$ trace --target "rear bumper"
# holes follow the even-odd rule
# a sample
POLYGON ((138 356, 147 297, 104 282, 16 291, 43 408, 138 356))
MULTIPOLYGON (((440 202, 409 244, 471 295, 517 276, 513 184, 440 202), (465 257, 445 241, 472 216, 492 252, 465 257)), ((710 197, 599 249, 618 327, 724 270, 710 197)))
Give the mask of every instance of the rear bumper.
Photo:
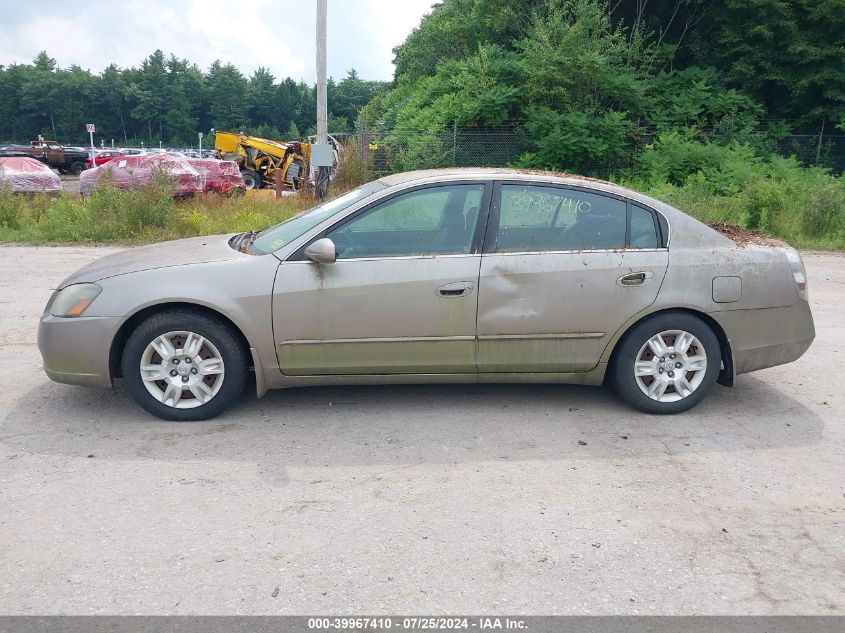
POLYGON ((740 374, 791 362, 801 357, 811 345, 815 336, 814 324, 809 304, 805 301, 799 301, 791 306, 753 310, 741 310, 710 313, 722 326, 731 344, 735 373, 740 374))
POLYGON ((38 333, 38 346, 41 353, 45 372, 51 380, 62 383, 80 385, 110 387, 112 383, 109 363, 111 343, 120 324, 120 317, 89 317, 63 318, 44 315, 40 321, 38 333))

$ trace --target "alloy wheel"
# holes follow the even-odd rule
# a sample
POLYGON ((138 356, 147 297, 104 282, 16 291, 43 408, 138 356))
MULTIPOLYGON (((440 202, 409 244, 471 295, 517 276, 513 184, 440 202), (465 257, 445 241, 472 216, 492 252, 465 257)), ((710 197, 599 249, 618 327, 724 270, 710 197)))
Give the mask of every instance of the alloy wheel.
POLYGON ((693 334, 683 330, 667 330, 654 335, 641 347, 635 361, 633 371, 638 386, 646 396, 659 402, 676 402, 690 396, 701 384, 706 374, 708 360, 704 346, 693 334))
POLYGON ((225 370, 223 359, 217 347, 206 338, 194 332, 186 331, 171 331, 157 337, 147 345, 141 357, 139 368, 142 381, 148 392, 160 402, 173 408, 186 409, 200 406, 208 402, 217 395, 224 381, 225 370))

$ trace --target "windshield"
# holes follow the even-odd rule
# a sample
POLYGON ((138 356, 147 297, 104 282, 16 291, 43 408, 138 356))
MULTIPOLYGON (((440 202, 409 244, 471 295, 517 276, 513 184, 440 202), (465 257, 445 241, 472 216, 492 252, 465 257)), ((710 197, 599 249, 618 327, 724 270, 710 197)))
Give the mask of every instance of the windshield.
POLYGON ((252 251, 258 254, 265 254, 273 252, 281 248, 327 219, 356 202, 384 188, 384 185, 376 181, 348 192, 334 199, 330 200, 284 222, 264 230, 257 234, 252 244, 252 251))

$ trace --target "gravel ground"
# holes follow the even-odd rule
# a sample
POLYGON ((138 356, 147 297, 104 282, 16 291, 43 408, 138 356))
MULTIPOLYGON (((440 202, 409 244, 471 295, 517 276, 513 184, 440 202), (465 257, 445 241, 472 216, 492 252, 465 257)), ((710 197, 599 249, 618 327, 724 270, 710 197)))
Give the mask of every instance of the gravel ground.
POLYGON ((805 255, 818 334, 812 349, 797 363, 740 377, 734 390, 719 387, 696 410, 673 418, 636 414, 602 389, 559 386, 435 386, 303 389, 275 392, 258 401, 249 393, 223 418, 195 424, 165 423, 138 410, 122 387, 111 391, 55 385, 43 375, 35 342, 37 320, 53 284, 73 269, 111 249, 0 247, 0 589, 0 614, 510 613, 531 614, 842 614, 845 610, 845 532, 843 528, 845 421, 845 255, 814 253, 805 255))
POLYGON ((80 194, 80 180, 79 176, 69 174, 65 175, 59 175, 64 192, 70 195, 76 195, 80 194))

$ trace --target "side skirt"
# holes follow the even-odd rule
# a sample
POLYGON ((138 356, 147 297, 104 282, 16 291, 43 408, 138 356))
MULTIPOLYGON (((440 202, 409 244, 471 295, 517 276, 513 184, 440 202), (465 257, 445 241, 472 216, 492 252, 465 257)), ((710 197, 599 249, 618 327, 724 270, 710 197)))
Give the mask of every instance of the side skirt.
MULTIPOLYGON (((266 383, 262 380, 263 389, 289 388, 328 385, 390 385, 413 384, 456 384, 479 383, 547 383, 590 385, 601 385, 607 368, 607 363, 601 363, 588 372, 570 373, 489 373, 433 374, 331 375, 287 376, 280 373, 270 376, 264 376, 266 383)), ((259 377, 256 372, 256 382, 258 387, 259 377)))

